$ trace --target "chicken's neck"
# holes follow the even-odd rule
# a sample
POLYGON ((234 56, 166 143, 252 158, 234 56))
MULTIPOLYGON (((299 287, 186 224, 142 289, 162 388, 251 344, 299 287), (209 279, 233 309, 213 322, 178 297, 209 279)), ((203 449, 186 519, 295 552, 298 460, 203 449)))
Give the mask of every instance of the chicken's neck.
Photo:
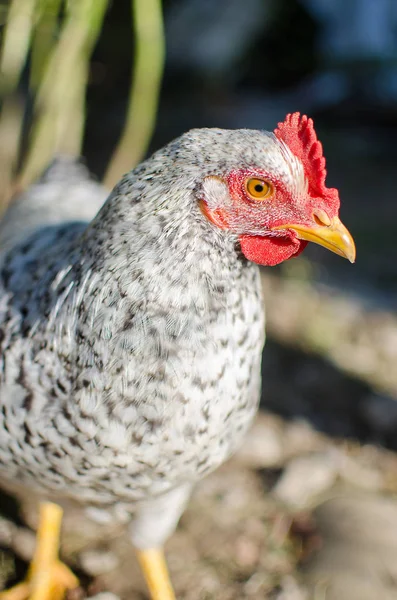
POLYGON ((127 177, 118 187, 86 231, 83 250, 85 257, 90 256, 93 267, 93 277, 97 278, 105 297, 110 290, 113 298, 121 298, 125 305, 143 303, 150 307, 184 313, 189 309, 200 311, 224 307, 228 301, 228 293, 243 285, 249 271, 256 271, 256 267, 246 261, 239 251, 236 236, 219 230, 208 222, 202 214, 187 180, 185 185, 169 181, 144 181, 127 177))

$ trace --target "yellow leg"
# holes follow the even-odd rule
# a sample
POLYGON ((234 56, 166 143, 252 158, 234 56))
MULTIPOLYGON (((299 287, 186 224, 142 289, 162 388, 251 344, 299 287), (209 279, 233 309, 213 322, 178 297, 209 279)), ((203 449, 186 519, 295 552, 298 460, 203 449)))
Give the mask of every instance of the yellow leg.
POLYGON ((16 585, 9 590, 0 593, 0 600, 26 600, 29 596, 30 590, 30 586, 28 582, 23 582, 16 585))
POLYGON ((36 548, 26 581, 5 592, 0 593, 0 600, 62 600, 66 590, 76 588, 79 584, 78 580, 66 566, 60 562, 58 557, 60 532, 62 516, 62 508, 52 503, 45 503, 40 508, 40 518, 37 539, 36 548))
POLYGON ((163 552, 161 549, 146 549, 137 552, 139 562, 145 578, 152 600, 175 600, 175 596, 173 590, 169 577, 168 571, 163 552))

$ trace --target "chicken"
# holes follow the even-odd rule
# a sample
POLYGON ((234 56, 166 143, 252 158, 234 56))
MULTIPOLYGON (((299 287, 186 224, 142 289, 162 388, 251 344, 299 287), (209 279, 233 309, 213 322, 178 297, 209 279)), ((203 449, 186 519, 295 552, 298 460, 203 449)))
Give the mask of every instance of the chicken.
MULTIPOLYGON (((356 254, 352 237, 338 218, 339 202, 338 191, 325 187, 325 162, 310 119, 296 113, 288 116, 273 133, 249 130, 195 129, 179 137, 124 177, 94 217, 104 195, 103 189, 89 180, 83 168, 68 160, 58 159, 39 182, 12 205, 0 232, 2 245, 0 296, 1 351, 0 474, 4 481, 38 491, 47 501, 69 496, 88 506, 128 515, 131 543, 135 545, 153 600, 168 600, 174 597, 160 548, 174 530, 195 482, 225 461, 241 443, 256 413, 259 399, 261 354, 264 341, 264 321, 258 265, 275 265, 299 254, 311 240, 353 261, 356 254), (35 198, 41 204, 35 212, 28 209, 35 198), (22 215, 28 215, 25 232, 20 228, 22 215)), ((4 594, 3 598, 61 598, 65 588, 77 585, 74 577, 56 558, 60 514, 53 503, 44 504, 38 546, 27 581, 4 594)))

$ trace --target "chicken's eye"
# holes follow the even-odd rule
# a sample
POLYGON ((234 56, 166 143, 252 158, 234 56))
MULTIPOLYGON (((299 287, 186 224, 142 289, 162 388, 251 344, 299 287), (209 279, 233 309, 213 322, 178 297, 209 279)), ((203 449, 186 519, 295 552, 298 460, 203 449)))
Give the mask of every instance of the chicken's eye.
POLYGON ((246 181, 245 187, 248 193, 251 198, 255 200, 263 200, 269 198, 273 195, 274 191, 273 185, 269 182, 263 179, 255 178, 251 178, 246 181))

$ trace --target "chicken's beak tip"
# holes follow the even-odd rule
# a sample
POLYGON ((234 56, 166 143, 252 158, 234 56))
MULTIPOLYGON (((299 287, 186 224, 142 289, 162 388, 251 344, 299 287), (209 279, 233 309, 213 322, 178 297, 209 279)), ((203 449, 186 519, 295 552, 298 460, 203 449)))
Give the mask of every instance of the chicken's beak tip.
POLYGON ((277 229, 290 229, 294 231, 299 239, 316 243, 341 256, 347 259, 352 263, 355 263, 356 257, 356 248, 353 238, 348 230, 343 224, 338 217, 335 217, 329 226, 315 225, 311 226, 288 224, 274 228, 277 229))

